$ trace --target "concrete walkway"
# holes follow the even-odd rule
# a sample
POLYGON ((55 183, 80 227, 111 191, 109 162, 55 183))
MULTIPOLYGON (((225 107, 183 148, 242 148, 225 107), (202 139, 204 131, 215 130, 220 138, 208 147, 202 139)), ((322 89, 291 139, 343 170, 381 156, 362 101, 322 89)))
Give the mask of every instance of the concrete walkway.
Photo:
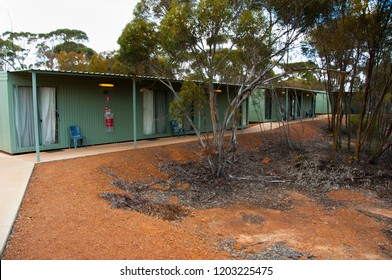
MULTIPOLYGON (((0 152, 0 255, 1 257, 6 245, 8 237, 12 230, 13 225, 17 216, 19 209, 36 162, 36 154, 32 153, 12 156, 0 152)), ((134 148, 134 142, 125 142, 123 143, 83 147, 43 152, 40 153, 40 162, 47 162, 101 154, 106 153, 130 150, 134 148)), ((137 141, 137 149, 144 148, 169 145, 173 144, 197 141, 197 136, 186 136, 161 138, 149 140, 137 141)), ((255 133, 266 130, 274 129, 279 127, 279 123, 274 122, 255 125, 238 132, 238 134, 245 133, 255 133)), ((304 121, 311 121, 311 119, 301 120, 304 121)), ((318 120, 323 117, 317 117, 318 120)), ((290 123, 300 122, 294 121, 290 123)))
POLYGON ((8 236, 11 230, 17 214, 28 183, 34 167, 34 163, 20 159, 19 158, 6 155, 0 153, 0 230, 0 257, 7 241, 8 236))

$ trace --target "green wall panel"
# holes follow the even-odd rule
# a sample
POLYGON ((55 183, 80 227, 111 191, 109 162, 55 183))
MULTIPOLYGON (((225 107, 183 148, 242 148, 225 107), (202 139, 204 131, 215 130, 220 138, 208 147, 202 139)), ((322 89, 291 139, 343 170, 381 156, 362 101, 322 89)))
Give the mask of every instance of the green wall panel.
POLYGON ((128 141, 132 139, 132 83, 123 81, 102 81, 99 79, 85 79, 72 77, 74 78, 58 79, 54 81, 50 79, 45 80, 41 78, 40 81, 47 86, 55 86, 57 90, 57 107, 59 119, 59 134, 62 147, 68 147, 69 143, 69 134, 68 130, 70 125, 80 125, 82 134, 86 136, 88 145, 128 141), (113 132, 108 132, 105 125, 105 107, 109 107, 114 115, 114 125, 113 132), (100 82, 113 83, 115 87, 107 90, 98 86, 100 82))
POLYGON ((249 122, 262 122, 266 121, 265 116, 265 97, 264 95, 265 89, 263 89, 257 88, 252 94, 249 98, 249 122))
POLYGON ((316 97, 316 114, 325 114, 329 113, 328 99, 327 94, 323 93, 318 93, 316 97))
MULTIPOLYGON (((102 75, 98 74, 51 71, 36 71, 37 87, 54 87, 56 91, 56 106, 58 125, 58 143, 40 147, 41 150, 68 148, 70 144, 69 137, 69 125, 80 125, 82 135, 86 137, 88 145, 95 145, 128 141, 133 141, 134 137, 133 102, 133 79, 128 76, 102 75), (105 125, 105 107, 109 107, 114 117, 113 131, 109 133, 105 125), (101 83, 109 83, 115 86, 111 88, 103 88, 98 85, 101 83)), ((169 108, 171 102, 175 96, 159 80, 151 78, 141 78, 136 81, 136 136, 137 140, 161 137, 171 136, 169 108), (165 100, 166 112, 165 116, 166 128, 166 133, 147 135, 143 134, 143 89, 148 89, 166 94, 165 100)), ((1 117, 0 128, 2 135, 0 139, 0 149, 12 153, 35 152, 35 147, 16 148, 16 140, 13 97, 13 86, 32 86, 32 76, 31 71, 18 71, 1 74, 0 79, 0 87, 1 91, 0 100, 1 117)), ((227 91, 228 86, 217 95, 220 119, 223 119, 228 104, 227 91)), ((195 118, 196 123, 201 123, 203 132, 212 129, 209 111, 207 109, 206 121, 195 118)), ((181 82, 174 82, 175 91, 180 91, 181 82)), ((235 94, 235 88, 230 87, 231 94, 235 94)))
POLYGON ((10 125, 10 115, 9 104, 10 104, 8 92, 8 76, 6 72, 0 72, 0 150, 8 152, 11 152, 12 148, 11 148, 10 125))

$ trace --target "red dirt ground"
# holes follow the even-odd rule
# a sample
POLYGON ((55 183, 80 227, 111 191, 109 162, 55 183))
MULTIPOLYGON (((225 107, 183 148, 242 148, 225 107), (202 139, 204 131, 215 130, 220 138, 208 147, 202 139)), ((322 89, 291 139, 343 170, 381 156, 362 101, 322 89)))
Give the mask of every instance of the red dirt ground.
MULTIPOLYGON (((298 191, 286 190, 285 200, 290 201, 291 207, 287 211, 241 204, 233 204, 225 207, 202 210, 192 209, 192 214, 180 221, 167 221, 130 210, 113 208, 100 194, 106 192, 125 193, 111 186, 113 178, 102 172, 102 168, 109 168, 126 180, 142 180, 153 177, 167 180, 168 175, 158 170, 158 162, 170 160, 185 162, 200 157, 200 151, 187 148, 186 144, 161 147, 127 151, 54 162, 38 164, 35 168, 11 236, 2 259, 141 259, 187 259, 192 260, 201 259, 208 260, 241 258, 240 251, 250 255, 267 250, 273 244, 283 244, 295 251, 304 253, 299 259, 392 259, 392 242, 385 230, 390 230, 392 215, 390 205, 370 191, 350 190, 336 190, 328 193, 328 198, 339 203, 340 207, 325 208, 312 198, 298 191), (232 240, 229 250, 223 250, 221 243, 226 240, 232 240), (245 217, 260 217, 262 221, 247 219, 245 217)), ((262 134, 252 134, 239 136, 239 143, 249 148, 262 146, 262 134)), ((305 136, 322 134, 320 129, 306 125, 305 136)), ((171 197, 171 203, 178 203, 178 197, 171 197)), ((267 164, 274 164, 273 160, 267 164)))

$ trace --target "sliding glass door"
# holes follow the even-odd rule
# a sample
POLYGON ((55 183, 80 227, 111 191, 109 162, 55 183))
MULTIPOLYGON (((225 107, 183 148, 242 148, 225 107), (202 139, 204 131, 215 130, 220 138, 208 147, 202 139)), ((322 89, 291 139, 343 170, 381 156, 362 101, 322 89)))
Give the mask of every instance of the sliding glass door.
POLYGON ((154 122, 155 118, 154 113, 154 94, 152 90, 145 90, 143 93, 143 134, 148 135, 155 134, 155 129, 154 122))
MULTIPOLYGON (((14 111, 16 135, 16 146, 19 148, 30 147, 35 146, 36 143, 34 130, 34 112, 32 88, 30 87, 14 87, 14 111)), ((45 145, 49 145, 58 143, 57 126, 56 101, 56 90, 52 87, 40 87, 38 90, 38 111, 40 123, 39 129, 40 135, 40 144, 45 145)))
POLYGON ((167 117, 166 94, 163 92, 154 92, 151 90, 145 90, 143 93, 143 135, 163 134, 167 132, 167 117))
POLYGON ((57 130, 56 107, 56 95, 55 88, 51 87, 41 87, 39 91, 39 114, 41 122, 40 132, 41 138, 41 144, 46 145, 54 144, 58 142, 57 136, 56 134, 57 130))
POLYGON ((17 147, 31 147, 35 145, 34 122, 33 100, 32 87, 15 87, 14 90, 15 118, 16 136, 16 143, 17 147))
POLYGON ((162 134, 166 133, 167 123, 166 102, 166 94, 163 92, 155 92, 155 102, 156 130, 156 134, 162 134))

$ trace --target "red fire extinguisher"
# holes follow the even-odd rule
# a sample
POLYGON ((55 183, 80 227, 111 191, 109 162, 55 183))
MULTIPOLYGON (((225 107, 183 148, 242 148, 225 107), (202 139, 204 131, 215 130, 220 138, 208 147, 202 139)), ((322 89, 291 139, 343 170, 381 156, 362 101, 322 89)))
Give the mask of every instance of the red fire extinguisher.
POLYGON ((108 132, 112 132, 113 130, 113 125, 114 121, 113 118, 113 114, 111 112, 110 108, 106 107, 105 108, 105 124, 108 132))

